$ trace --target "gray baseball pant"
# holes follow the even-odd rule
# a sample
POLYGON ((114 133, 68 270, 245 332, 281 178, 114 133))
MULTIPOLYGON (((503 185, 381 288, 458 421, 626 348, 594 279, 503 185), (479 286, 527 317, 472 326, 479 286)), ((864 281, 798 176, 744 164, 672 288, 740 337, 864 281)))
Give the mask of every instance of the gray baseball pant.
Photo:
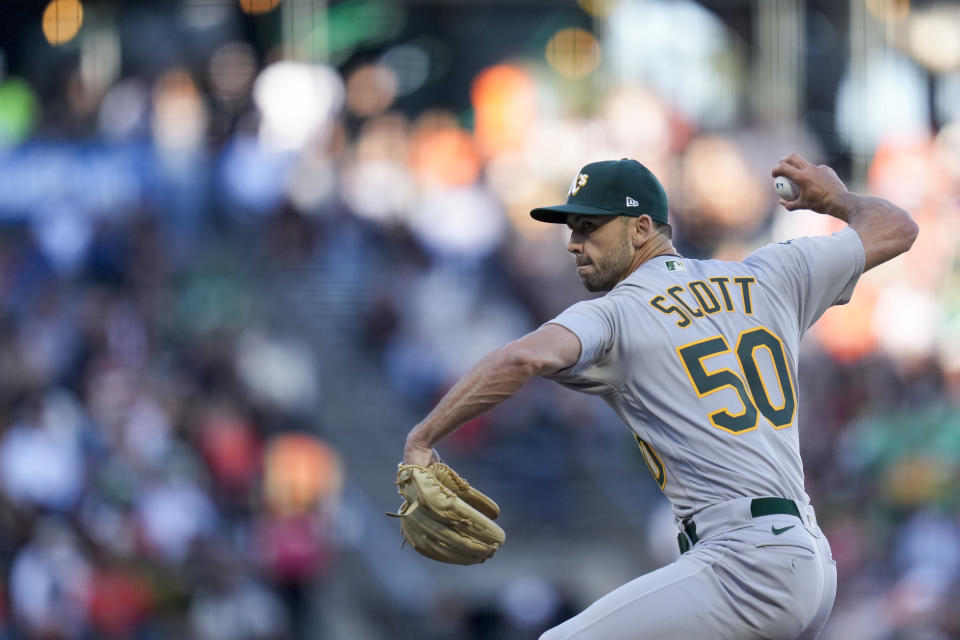
POLYGON ((769 497, 761 500, 795 504, 797 516, 784 513, 758 514, 755 499, 741 498, 706 507, 695 515, 681 526, 681 536, 694 542, 675 562, 627 583, 592 604, 580 614, 540 635, 540 640, 636 640, 647 639, 722 640, 814 640, 820 635, 832 608, 836 592, 837 575, 829 544, 820 530, 812 506, 769 497))

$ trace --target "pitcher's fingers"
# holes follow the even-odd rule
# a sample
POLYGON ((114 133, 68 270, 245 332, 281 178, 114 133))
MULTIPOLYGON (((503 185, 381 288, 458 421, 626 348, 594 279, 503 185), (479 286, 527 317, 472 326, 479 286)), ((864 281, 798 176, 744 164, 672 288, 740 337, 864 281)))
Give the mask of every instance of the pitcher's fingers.
POLYGON ((801 202, 799 198, 794 200, 787 201, 781 198, 779 200, 779 204, 789 211, 793 211, 807 208, 801 202))
POLYGON ((832 176, 833 177, 839 181, 840 179, 838 175, 834 169, 828 165, 824 164, 820 164, 819 167, 828 171, 832 176))
POLYGON ((802 169, 811 166, 811 163, 797 153, 793 153, 788 156, 780 160, 780 163, 790 165, 798 169, 802 169))
POLYGON ((771 174, 774 178, 780 176, 785 176, 796 182, 797 175, 799 174, 800 170, 794 166, 782 160, 778 165, 773 168, 771 174))

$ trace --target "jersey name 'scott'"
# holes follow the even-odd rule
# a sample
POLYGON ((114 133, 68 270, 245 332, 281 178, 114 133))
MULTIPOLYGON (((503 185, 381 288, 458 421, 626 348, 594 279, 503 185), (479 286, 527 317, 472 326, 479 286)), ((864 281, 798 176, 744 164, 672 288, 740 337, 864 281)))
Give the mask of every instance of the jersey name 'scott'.
POLYGON ((737 497, 776 496, 807 502, 799 450, 797 361, 800 338, 830 305, 847 303, 864 265, 864 248, 855 230, 847 228, 830 236, 802 238, 757 249, 742 262, 688 259, 667 255, 647 261, 603 297, 575 304, 550 321, 570 329, 581 341, 579 362, 550 377, 569 388, 602 396, 639 439, 648 465, 680 518, 686 518, 707 505, 737 497))

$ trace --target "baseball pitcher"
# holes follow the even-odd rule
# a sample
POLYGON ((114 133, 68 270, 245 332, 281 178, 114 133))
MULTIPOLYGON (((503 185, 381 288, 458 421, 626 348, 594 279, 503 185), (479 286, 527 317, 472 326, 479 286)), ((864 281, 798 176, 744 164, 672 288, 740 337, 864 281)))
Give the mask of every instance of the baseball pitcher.
POLYGON ((535 376, 544 376, 575 390, 602 396, 635 435, 656 481, 674 507, 681 555, 676 561, 616 589, 568 621, 542 634, 541 640, 817 638, 830 612, 836 592, 836 568, 806 491, 799 449, 797 358, 801 337, 830 305, 847 303, 861 273, 910 249, 919 229, 907 212, 884 200, 850 193, 831 168, 791 155, 773 168, 773 177, 786 176, 798 186, 798 198, 781 202, 788 210, 808 209, 843 220, 848 227, 830 236, 801 238, 760 248, 741 262, 689 259, 678 255, 671 241, 666 194, 656 177, 637 161, 626 159, 588 164, 575 176, 566 204, 535 209, 530 214, 542 222, 567 224, 571 231, 568 251, 575 257, 578 276, 589 291, 607 291, 606 296, 575 304, 533 332, 497 350, 478 363, 408 435, 397 482, 405 501, 398 514, 404 535, 418 551, 438 560, 468 564, 489 558, 505 539, 496 523, 496 504, 438 461, 433 446, 458 427, 510 397, 535 376))

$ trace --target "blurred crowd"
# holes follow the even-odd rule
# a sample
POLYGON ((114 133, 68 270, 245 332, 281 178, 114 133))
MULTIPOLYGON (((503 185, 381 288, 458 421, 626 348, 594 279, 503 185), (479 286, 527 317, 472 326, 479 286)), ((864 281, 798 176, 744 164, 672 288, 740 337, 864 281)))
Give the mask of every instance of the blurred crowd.
POLYGON ((57 271, 28 228, 10 223, 2 229, 2 367, 0 385, 3 431, 0 440, 0 542, 4 572, 3 629, 12 638, 282 638, 294 630, 310 628, 308 591, 326 572, 332 559, 330 515, 335 509, 342 474, 338 454, 318 437, 308 398, 316 381, 312 365, 293 345, 256 323, 262 302, 235 256, 217 260, 215 246, 187 262, 176 259, 154 216, 133 212, 120 222, 98 224, 86 253, 69 275, 57 271))
MULTIPOLYGON (((240 37, 243 23, 214 4, 187 2, 180 13, 136 24, 145 43, 161 41, 176 20, 186 23, 184 55, 148 56, 120 65, 118 37, 93 21, 50 78, 11 68, 0 73, 0 319, 0 638, 77 639, 125 638, 268 639, 318 637, 324 590, 343 551, 343 484, 375 471, 331 441, 349 438, 350 424, 329 425, 320 398, 324 375, 346 379, 363 403, 365 388, 392 395, 413 415, 423 412, 484 353, 534 328, 584 295, 564 248, 564 230, 527 219, 530 207, 563 202, 569 180, 587 161, 632 156, 650 167, 666 184, 677 245, 685 256, 739 259, 763 243, 836 230, 835 220, 778 209, 768 173, 778 158, 793 151, 836 165, 852 189, 889 198, 912 212, 922 230, 912 252, 864 276, 850 305, 829 311, 806 339, 800 371, 800 422, 808 488, 839 563, 840 589, 826 638, 939 640, 960 637, 960 618, 952 604, 960 592, 960 411, 960 112, 928 133, 888 136, 862 159, 867 172, 851 176, 853 161, 803 127, 784 130, 735 119, 714 129, 653 83, 591 85, 579 59, 566 68, 560 39, 548 66, 529 59, 491 61, 471 79, 466 111, 407 100, 438 74, 436 41, 415 40, 333 66, 283 60, 280 50, 257 51, 240 37), (359 364, 331 372, 316 334, 289 320, 316 312, 307 293, 300 309, 283 307, 276 283, 295 286, 304 273, 319 274, 344 332, 337 348, 359 364), (99 160, 113 162, 109 182, 94 170, 99 160), (45 171, 18 172, 38 155, 45 171), (591 103, 573 96, 589 88, 591 103)), ((461 429, 446 446, 455 459, 486 459, 496 468, 507 501, 532 520, 575 521, 563 494, 584 481, 633 482, 647 473, 642 458, 610 412, 554 385, 536 384, 507 406, 461 429), (630 451, 626 471, 588 453, 599 441, 630 451)), ((586 605, 573 578, 562 586, 528 575, 481 604, 450 593, 413 637, 527 639, 586 605)), ((408 637, 386 604, 359 597, 382 637, 408 637)), ((383 431, 381 445, 398 449, 408 424, 383 431)), ((584 539, 570 539, 586 558, 592 550, 584 539)))

